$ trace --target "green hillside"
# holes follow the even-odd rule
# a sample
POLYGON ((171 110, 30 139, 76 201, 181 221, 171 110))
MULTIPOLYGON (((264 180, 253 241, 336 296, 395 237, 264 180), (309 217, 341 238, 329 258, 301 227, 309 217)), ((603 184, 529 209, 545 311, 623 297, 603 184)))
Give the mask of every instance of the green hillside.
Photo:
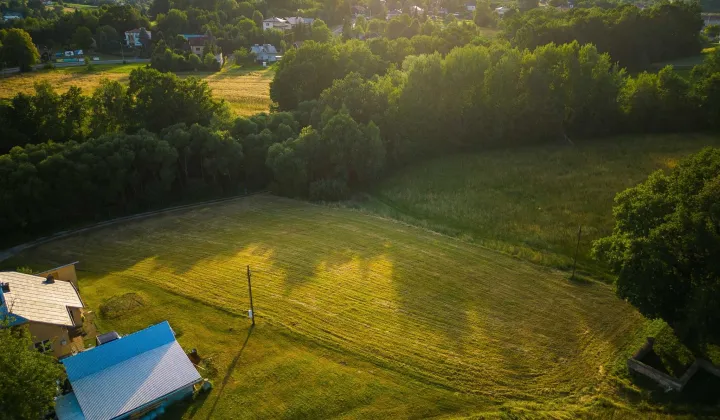
POLYGON ((374 192, 374 200, 358 204, 379 213, 424 226, 540 263, 563 268, 570 268, 577 243, 578 227, 582 226, 579 254, 580 266, 596 275, 605 272, 589 256, 592 241, 611 232, 613 226, 612 207, 615 194, 642 181, 654 170, 671 168, 678 160, 707 146, 720 146, 720 138, 712 135, 675 135, 624 137, 548 146, 503 150, 441 158, 403 170, 383 182, 374 192))
POLYGON ((101 329, 127 333, 167 318, 186 349, 195 348, 210 361, 203 374, 212 378, 216 387, 209 395, 180 410, 186 418, 288 418, 365 417, 422 418, 447 415, 535 412, 563 418, 625 402, 617 388, 625 359, 644 339, 645 320, 602 283, 569 283, 566 275, 435 233, 347 209, 334 209, 268 196, 257 196, 110 227, 43 245, 8 263, 12 266, 29 265, 37 269, 79 259, 81 293, 88 305, 96 310, 101 329), (248 307, 245 266, 250 264, 254 273, 253 289, 259 326, 251 332, 245 312, 248 307))

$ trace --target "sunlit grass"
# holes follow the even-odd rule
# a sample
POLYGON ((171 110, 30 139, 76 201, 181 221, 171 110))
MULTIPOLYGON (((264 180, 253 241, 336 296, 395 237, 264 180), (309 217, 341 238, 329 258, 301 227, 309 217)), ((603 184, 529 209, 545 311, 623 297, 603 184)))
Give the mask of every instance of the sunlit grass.
POLYGON ((588 257, 592 241, 610 233, 613 227, 612 208, 615 194, 644 180, 653 170, 673 168, 679 159, 709 145, 720 146, 720 137, 700 135, 665 135, 661 136, 630 136, 549 146, 502 150, 440 158, 413 166, 390 177, 375 190, 376 199, 361 205, 365 208, 454 235, 547 265, 569 268, 576 248, 578 229, 582 226, 579 259, 584 268, 605 271, 588 257))
MULTIPOLYGON (((59 92, 65 92, 72 86, 80 87, 84 94, 90 95, 103 79, 116 80, 126 84, 131 70, 147 65, 142 63, 130 63, 126 64, 95 64, 93 70, 88 71, 85 66, 76 66, 16 75, 0 79, 0 100, 11 98, 20 92, 30 94, 34 92, 34 83, 38 81, 48 81, 59 92)), ((207 81, 215 97, 219 99, 225 99, 232 110, 238 115, 247 116, 260 112, 267 112, 270 106, 269 89, 269 84, 273 76, 273 69, 258 68, 249 70, 239 69, 233 69, 217 73, 204 72, 192 73, 180 73, 179 77, 197 76, 207 81)))
POLYGON ((89 306, 96 309, 110 298, 135 291, 146 305, 130 315, 100 320, 101 329, 127 333, 167 318, 186 349, 193 348, 216 363, 215 389, 208 398, 186 408, 185 417, 207 418, 350 417, 423 418, 442 415, 485 414, 522 410, 569 418, 592 409, 599 398, 617 402, 614 376, 626 357, 642 342, 645 320, 602 283, 570 283, 566 275, 421 229, 345 209, 334 209, 268 196, 258 196, 128 223, 45 244, 9 263, 39 268, 79 260, 81 294, 89 306), (248 338, 246 265, 251 265, 258 327, 248 338))

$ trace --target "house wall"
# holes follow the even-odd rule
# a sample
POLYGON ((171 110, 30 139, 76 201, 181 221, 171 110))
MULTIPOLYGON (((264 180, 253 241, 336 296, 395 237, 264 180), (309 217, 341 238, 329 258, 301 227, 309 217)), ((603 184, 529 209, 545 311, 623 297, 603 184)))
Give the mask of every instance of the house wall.
POLYGON ((70 281, 77 289, 78 285, 77 275, 75 268, 75 264, 70 264, 65 266, 53 269, 43 272, 34 274, 41 277, 46 277, 50 274, 52 274, 54 279, 57 280, 70 281))
POLYGON ((202 59, 203 57, 204 46, 193 46, 191 47, 192 53, 193 53, 197 55, 202 59))
POLYGON ((148 420, 157 418, 159 415, 163 414, 168 406, 176 402, 192 396, 194 390, 193 385, 189 385, 159 399, 149 403, 118 418, 119 419, 137 419, 148 420))
POLYGON ((44 340, 51 340, 52 344, 52 355, 58 358, 70 355, 74 352, 81 351, 83 347, 71 341, 66 327, 55 325, 30 322, 27 327, 32 337, 33 344, 44 340))

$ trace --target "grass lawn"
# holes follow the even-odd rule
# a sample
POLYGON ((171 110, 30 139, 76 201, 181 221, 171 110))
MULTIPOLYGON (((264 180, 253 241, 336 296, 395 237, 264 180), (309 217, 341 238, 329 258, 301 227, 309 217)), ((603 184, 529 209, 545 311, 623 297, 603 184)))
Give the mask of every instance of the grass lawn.
POLYGON ((84 4, 70 3, 64 3, 63 5, 65 9, 77 10, 81 10, 96 9, 99 7, 95 5, 84 4))
POLYGON ((693 56, 676 59, 652 64, 652 71, 656 72, 668 65, 673 66, 674 70, 687 78, 690 74, 692 68, 703 63, 707 55, 714 51, 718 47, 712 46, 703 49, 700 54, 693 56))
POLYGON ((622 392, 624 359, 643 343, 649 324, 629 305, 617 299, 609 286, 599 282, 568 282, 566 274, 419 228, 348 209, 323 207, 292 200, 260 195, 127 223, 45 244, 3 264, 7 267, 30 266, 38 270, 79 259, 80 291, 86 303, 97 312, 101 331, 116 330, 124 334, 168 319, 185 349, 195 348, 210 361, 203 372, 216 386, 210 394, 175 410, 186 418, 423 418, 441 416, 517 414, 521 416, 567 418, 616 410, 621 414, 650 407, 631 406, 629 394, 622 392), (245 265, 253 267, 253 290, 258 326, 250 331, 245 265), (119 304, 127 293, 136 293, 126 304, 119 304))
POLYGON ((678 135, 624 137, 559 145, 494 151, 441 158, 403 170, 381 183, 369 201, 350 204, 459 237, 546 265, 565 268, 570 267, 577 240, 578 227, 583 226, 578 258, 581 265, 597 274, 605 270, 588 257, 592 240, 608 235, 613 228, 612 207, 615 194, 642 181, 654 170, 672 168, 682 157, 695 152, 706 146, 720 146, 720 137, 682 134, 678 135))
MULTIPOLYGON (((77 10, 86 10, 95 9, 99 6, 85 4, 69 3, 64 3, 62 6, 63 12, 69 13, 73 13, 77 10)), ((59 4, 55 4, 46 6, 46 9, 52 10, 59 4)))
MULTIPOLYGON (((219 99, 225 99, 232 110, 238 115, 248 116, 261 112, 267 112, 270 106, 269 85, 274 73, 272 69, 259 67, 247 70, 238 68, 233 68, 217 73, 200 72, 194 73, 180 73, 179 77, 197 76, 207 81, 215 97, 219 99)), ((102 79, 117 80, 123 82, 127 82, 131 70, 147 65, 142 63, 129 63, 127 64, 96 64, 93 71, 88 72, 85 66, 76 66, 16 75, 0 79, 0 100, 11 98, 20 92, 29 93, 35 92, 33 86, 36 81, 47 80, 60 92, 68 90, 70 86, 79 86, 88 96, 97 87, 102 79)))

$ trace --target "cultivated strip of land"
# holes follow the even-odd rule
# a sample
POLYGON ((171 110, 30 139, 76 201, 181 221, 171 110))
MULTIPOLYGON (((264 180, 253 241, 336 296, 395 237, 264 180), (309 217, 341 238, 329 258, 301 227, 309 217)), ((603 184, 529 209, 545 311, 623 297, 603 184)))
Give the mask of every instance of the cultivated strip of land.
MULTIPOLYGON (((238 115, 247 116, 262 112, 268 112, 270 104, 269 87, 274 72, 270 69, 249 70, 231 70, 215 73, 202 72, 190 74, 179 74, 180 77, 195 76, 207 81, 215 98, 226 100, 232 111, 238 115)), ((18 93, 34 94, 34 84, 39 81, 47 81, 60 93, 67 91, 72 86, 76 86, 82 89, 84 94, 91 95, 102 79, 116 80, 126 84, 131 70, 145 64, 130 63, 124 65, 98 66, 98 71, 87 72, 84 67, 67 68, 16 75, 0 79, 0 99, 10 99, 18 93)))

